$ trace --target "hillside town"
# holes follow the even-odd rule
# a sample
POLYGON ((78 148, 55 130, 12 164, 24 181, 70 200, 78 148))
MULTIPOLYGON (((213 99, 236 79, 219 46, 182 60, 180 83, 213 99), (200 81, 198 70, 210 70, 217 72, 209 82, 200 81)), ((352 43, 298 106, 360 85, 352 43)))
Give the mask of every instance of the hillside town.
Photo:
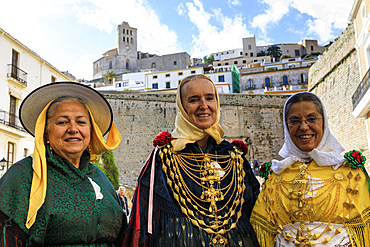
POLYGON ((54 246, 64 246, 69 241, 77 246, 139 246, 139 242, 148 246, 215 246, 325 246, 329 243, 344 246, 368 246, 370 227, 369 207, 370 141, 370 0, 353 0, 352 9, 348 9, 348 25, 333 41, 323 44, 314 39, 304 39, 297 43, 279 43, 260 46, 255 35, 241 39, 242 47, 217 51, 202 57, 193 57, 186 51, 160 55, 138 50, 138 29, 125 19, 116 27, 117 45, 106 51, 91 65, 93 76, 92 80, 79 79, 67 71, 61 71, 23 43, 21 37, 16 37, 0 27, 0 153, 0 187, 0 199, 9 201, 0 206, 1 246, 29 246, 50 242, 54 246), (70 155, 58 141, 62 140, 69 143, 87 142, 77 154, 70 155), (85 225, 70 235, 59 233, 69 224, 85 225), (70 214, 75 218, 65 225, 57 225, 53 219, 70 214), (62 130, 78 133, 89 138, 62 137, 62 130), (26 204, 12 199, 10 194, 15 192, 28 199, 26 204), (6 233, 18 225, 14 230, 16 245, 6 233), (210 111, 195 114, 196 104, 210 111), (66 209, 59 212, 57 203, 62 203, 67 199, 66 209), (315 133, 299 133, 303 128, 312 129, 315 133), (43 228, 50 219, 48 233, 43 228), (105 167, 104 163, 113 163, 112 167, 105 167), (120 207, 112 207, 119 199, 120 207), (198 96, 187 95, 189 91, 198 96), (17 181, 9 178, 19 176, 17 181), (91 197, 94 205, 91 211, 91 197))

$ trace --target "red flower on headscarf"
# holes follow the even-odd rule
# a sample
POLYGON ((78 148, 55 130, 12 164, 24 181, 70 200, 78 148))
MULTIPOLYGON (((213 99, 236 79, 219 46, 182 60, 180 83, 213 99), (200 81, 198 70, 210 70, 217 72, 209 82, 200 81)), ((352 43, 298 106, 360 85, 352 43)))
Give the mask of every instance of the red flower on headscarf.
POLYGON ((167 132, 162 132, 160 133, 155 137, 153 141, 153 145, 156 147, 157 146, 162 146, 166 144, 169 144, 172 140, 171 134, 167 132))
POLYGON ((243 156, 244 155, 248 152, 248 148, 246 144, 244 144, 246 143, 240 140, 234 140, 231 144, 235 146, 242 152, 243 152, 243 156))
POLYGON ((365 161, 366 161, 366 157, 362 155, 362 154, 360 151, 354 150, 353 151, 347 152, 344 156, 347 161, 351 166, 353 168, 360 168, 364 167, 365 161))

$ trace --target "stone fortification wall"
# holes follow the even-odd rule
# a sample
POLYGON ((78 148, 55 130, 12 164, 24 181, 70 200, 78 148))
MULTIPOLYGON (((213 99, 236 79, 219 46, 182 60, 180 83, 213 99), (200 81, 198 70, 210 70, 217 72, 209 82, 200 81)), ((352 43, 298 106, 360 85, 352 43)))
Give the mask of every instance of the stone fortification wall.
MULTIPOLYGON (((134 186, 142 166, 153 147, 152 143, 155 136, 159 133, 164 131, 171 132, 174 128, 174 124, 177 111, 175 101, 175 94, 154 94, 122 93, 120 94, 108 93, 104 95, 110 103, 112 107, 114 115, 114 123, 119 130, 122 136, 122 141, 120 145, 114 152, 115 159, 120 175, 120 182, 129 185, 134 186)), ((220 94, 221 108, 221 116, 220 123, 225 132, 224 140, 232 141, 236 139, 242 140, 247 142, 249 147, 249 152, 246 157, 250 160, 257 159, 259 163, 269 161, 274 158, 278 158, 278 152, 282 146, 284 137, 283 133, 282 116, 282 109, 287 96, 234 94, 220 94)))
POLYGON ((350 24, 322 56, 310 69, 309 74, 309 90, 318 95, 324 103, 328 115, 329 127, 332 133, 347 151, 355 149, 362 151, 366 157, 370 157, 368 147, 366 135, 366 127, 364 119, 358 118, 354 118, 352 114, 353 109, 352 100, 352 96, 361 80, 359 72, 359 67, 357 53, 354 47, 355 43, 354 27, 350 24))

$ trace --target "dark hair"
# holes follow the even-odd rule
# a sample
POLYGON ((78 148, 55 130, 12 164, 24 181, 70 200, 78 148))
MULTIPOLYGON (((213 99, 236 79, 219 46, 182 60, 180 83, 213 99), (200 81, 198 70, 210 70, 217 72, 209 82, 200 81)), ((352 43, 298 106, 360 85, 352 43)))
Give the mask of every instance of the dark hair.
POLYGON ((49 130, 49 119, 52 118, 55 113, 57 107, 61 104, 67 102, 77 102, 81 103, 84 107, 89 116, 90 122, 91 124, 91 119, 90 114, 85 102, 81 99, 77 97, 67 96, 63 96, 53 101, 50 105, 48 109, 46 114, 45 127, 44 135, 48 134, 49 130))
POLYGON ((293 104, 301 102, 311 102, 315 104, 318 112, 324 117, 324 112, 323 107, 319 98, 315 95, 311 93, 303 92, 304 93, 299 93, 294 95, 287 101, 284 114, 285 116, 285 122, 287 122, 287 114, 293 104))

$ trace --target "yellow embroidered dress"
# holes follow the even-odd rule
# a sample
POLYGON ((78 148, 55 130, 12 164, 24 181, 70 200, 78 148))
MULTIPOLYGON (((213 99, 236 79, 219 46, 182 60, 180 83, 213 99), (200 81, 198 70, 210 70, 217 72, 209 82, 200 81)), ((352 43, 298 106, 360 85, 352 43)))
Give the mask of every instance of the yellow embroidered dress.
POLYGON ((321 246, 334 246, 334 242, 340 246, 346 246, 350 241, 349 235, 353 240, 354 246, 370 246, 370 212, 369 179, 362 169, 356 169, 347 164, 335 170, 328 166, 320 167, 314 160, 309 163, 296 162, 285 170, 283 174, 277 175, 273 172, 266 178, 266 182, 262 185, 262 189, 251 216, 251 222, 255 230, 261 246, 275 246, 275 239, 276 235, 276 246, 311 246, 329 243, 321 246))

